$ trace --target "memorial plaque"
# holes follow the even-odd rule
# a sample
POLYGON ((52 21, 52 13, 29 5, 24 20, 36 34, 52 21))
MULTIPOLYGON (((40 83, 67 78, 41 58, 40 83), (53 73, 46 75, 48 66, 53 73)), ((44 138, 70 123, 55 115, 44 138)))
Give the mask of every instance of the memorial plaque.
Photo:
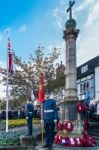
POLYGON ((77 119, 77 112, 75 104, 69 104, 68 107, 68 112, 69 110, 68 116, 69 114, 69 120, 73 121, 77 119))

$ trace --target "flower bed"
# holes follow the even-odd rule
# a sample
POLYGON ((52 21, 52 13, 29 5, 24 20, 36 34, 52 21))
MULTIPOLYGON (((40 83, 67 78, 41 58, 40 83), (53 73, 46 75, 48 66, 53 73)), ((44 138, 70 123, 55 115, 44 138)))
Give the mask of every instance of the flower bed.
MULTIPOLYGON (((13 128, 17 127, 26 126, 26 119, 15 119, 13 120, 8 120, 9 128, 13 128)), ((3 130, 4 129, 6 121, 5 123, 5 121, 1 121, 0 126, 1 130, 3 126, 3 130)), ((39 124, 40 122, 40 120, 38 119, 33 119, 33 124, 39 124)))

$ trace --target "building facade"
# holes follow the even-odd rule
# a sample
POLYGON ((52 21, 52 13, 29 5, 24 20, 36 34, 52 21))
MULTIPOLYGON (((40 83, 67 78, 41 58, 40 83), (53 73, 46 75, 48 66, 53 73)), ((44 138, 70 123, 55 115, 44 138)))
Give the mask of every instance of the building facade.
POLYGON ((77 86, 78 96, 79 100, 85 100, 86 98, 86 91, 89 91, 90 93, 91 100, 95 99, 99 99, 99 56, 98 56, 94 58, 81 65, 82 66, 77 67, 77 86))

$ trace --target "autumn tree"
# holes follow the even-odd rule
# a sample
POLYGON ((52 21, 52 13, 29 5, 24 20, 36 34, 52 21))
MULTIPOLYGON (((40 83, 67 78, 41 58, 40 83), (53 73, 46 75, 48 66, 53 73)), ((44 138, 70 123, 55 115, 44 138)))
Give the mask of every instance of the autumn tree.
POLYGON ((14 54, 14 64, 15 64, 17 69, 15 71, 14 75, 10 77, 9 82, 9 83, 11 86, 11 95, 13 99, 20 99, 20 98, 24 100, 24 99, 28 93, 34 93, 34 94, 36 97, 38 92, 39 78, 40 72, 42 72, 44 73, 45 83, 45 88, 47 87, 48 89, 48 84, 55 79, 55 65, 54 65, 57 58, 59 57, 60 53, 60 49, 58 48, 53 48, 50 54, 49 52, 46 57, 46 55, 44 55, 44 47, 39 46, 36 50, 35 53, 35 55, 30 54, 28 62, 24 61, 21 60, 23 59, 19 57, 14 54))

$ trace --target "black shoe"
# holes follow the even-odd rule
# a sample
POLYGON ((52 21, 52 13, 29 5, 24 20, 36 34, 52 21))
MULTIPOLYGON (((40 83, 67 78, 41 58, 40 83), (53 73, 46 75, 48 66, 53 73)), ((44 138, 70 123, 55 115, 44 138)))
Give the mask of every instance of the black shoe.
POLYGON ((47 145, 43 145, 45 146, 42 146, 42 148, 46 148, 50 146, 47 145))

